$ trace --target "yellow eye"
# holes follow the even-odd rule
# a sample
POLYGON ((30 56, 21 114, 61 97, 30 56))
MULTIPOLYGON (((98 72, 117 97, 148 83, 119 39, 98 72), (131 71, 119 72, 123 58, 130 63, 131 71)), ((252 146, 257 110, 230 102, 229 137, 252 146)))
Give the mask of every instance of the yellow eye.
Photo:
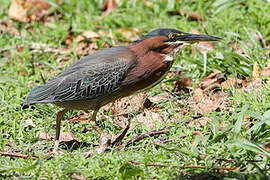
POLYGON ((175 35, 172 33, 170 33, 168 37, 169 39, 173 39, 175 35))

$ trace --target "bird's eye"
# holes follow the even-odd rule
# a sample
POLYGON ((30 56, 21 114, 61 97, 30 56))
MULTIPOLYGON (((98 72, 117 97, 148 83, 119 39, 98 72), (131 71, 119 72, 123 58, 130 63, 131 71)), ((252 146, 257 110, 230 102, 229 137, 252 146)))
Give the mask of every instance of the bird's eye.
POLYGON ((174 34, 172 33, 170 33, 168 37, 170 39, 174 39, 174 34))

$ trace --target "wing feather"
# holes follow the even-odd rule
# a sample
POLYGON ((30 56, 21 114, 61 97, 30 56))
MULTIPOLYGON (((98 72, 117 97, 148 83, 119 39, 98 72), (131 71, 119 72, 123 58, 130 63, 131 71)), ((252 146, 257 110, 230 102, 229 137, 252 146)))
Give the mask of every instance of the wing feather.
POLYGON ((134 68, 134 57, 129 53, 127 48, 123 47, 117 47, 115 48, 107 49, 83 58, 70 66, 65 70, 59 74, 53 79, 43 86, 39 86, 33 89, 28 96, 24 104, 26 106, 37 103, 60 102, 68 101, 85 100, 90 100, 110 93, 116 90, 120 87, 122 82, 126 77, 130 69, 134 68))

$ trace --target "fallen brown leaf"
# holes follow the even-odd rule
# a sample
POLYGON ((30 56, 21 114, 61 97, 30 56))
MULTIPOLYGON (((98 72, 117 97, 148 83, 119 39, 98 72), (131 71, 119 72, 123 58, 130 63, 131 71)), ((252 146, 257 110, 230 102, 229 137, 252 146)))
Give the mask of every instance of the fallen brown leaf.
POLYGON ((13 0, 11 5, 9 9, 9 16, 13 19, 23 23, 25 23, 29 21, 38 21, 40 20, 51 12, 47 11, 51 8, 51 5, 45 1, 41 0, 13 0))
MULTIPOLYGON (((215 48, 214 44, 210 41, 202 41, 204 42, 200 42, 196 44, 197 47, 199 52, 203 54, 204 53, 208 51, 214 50, 215 48)), ((194 29, 192 29, 191 33, 196 34, 201 34, 200 32, 194 29)))
MULTIPOLYGON (((143 109, 144 100, 147 94, 141 93, 138 94, 130 97, 125 97, 115 101, 115 102, 112 103, 112 105, 109 104, 103 107, 103 109, 108 109, 105 111, 109 112, 111 109, 114 115, 113 120, 117 125, 118 125, 123 128, 125 128, 127 124, 129 116, 128 114, 131 113, 137 113, 142 109, 143 109)), ((134 128, 134 125, 131 125, 131 129, 134 128)))
POLYGON ((206 92, 199 88, 194 89, 193 102, 191 98, 190 103, 190 105, 189 106, 191 111, 193 111, 197 112, 202 115, 210 113, 214 111, 218 111, 225 108, 229 101, 228 98, 229 94, 227 92, 219 91, 213 92, 209 94, 208 92, 206 95, 206 92))
POLYGON ((188 17, 188 20, 193 21, 204 21, 205 19, 202 15, 196 12, 189 12, 188 10, 184 10, 182 11, 171 11, 167 12, 170 13, 168 14, 172 16, 177 15, 184 15, 188 17))
POLYGON ((85 56, 93 53, 97 51, 98 50, 98 46, 96 42, 90 42, 92 43, 85 42, 81 41, 83 42, 78 43, 77 49, 76 52, 77 50, 77 55, 80 56, 85 56))
POLYGON ((188 16, 188 19, 192 21, 202 21, 206 19, 200 14, 196 12, 190 12, 187 10, 183 10, 183 14, 188 16))
POLYGON ((78 138, 71 132, 61 132, 60 135, 59 142, 68 142, 72 141, 83 142, 78 138))
POLYGON ((211 90, 219 86, 222 81, 223 83, 224 79, 224 74, 219 71, 215 71, 217 72, 212 73, 205 78, 201 84, 201 87, 202 89, 211 90))
POLYGON ((87 180, 87 179, 83 174, 79 175, 80 174, 73 173, 71 177, 72 179, 79 180, 87 180))
POLYGON ((164 122, 164 118, 161 113, 160 111, 159 113, 148 110, 144 110, 144 112, 139 114, 134 118, 136 119, 145 126, 151 129, 152 128, 154 128, 156 126, 156 122, 164 122))
POLYGON ((112 11, 118 8, 118 7, 117 3, 113 0, 106 0, 103 5, 101 9, 102 10, 105 12, 101 15, 103 16, 106 16, 112 11))
POLYGON ((194 95, 193 96, 195 101, 197 102, 201 102, 205 97, 203 90, 200 88, 195 88, 194 91, 194 95))
POLYGON ((224 89, 229 89, 233 87, 235 88, 239 88, 243 86, 243 84, 242 86, 243 80, 236 78, 228 78, 227 80, 221 83, 221 87, 224 89))
POLYGON ((212 118, 210 117, 202 117, 198 119, 193 119, 186 125, 189 127, 204 127, 207 123, 212 121, 212 118))
POLYGON ((134 41, 138 40, 138 38, 137 34, 142 33, 142 30, 140 30, 136 28, 129 28, 125 27, 127 28, 120 28, 116 31, 122 34, 128 41, 134 41))
POLYGON ((39 135, 39 139, 44 140, 51 140, 55 137, 54 136, 45 132, 40 132, 39 135))
POLYGON ((91 41, 89 40, 100 38, 100 37, 96 32, 89 30, 85 31, 81 34, 82 35, 77 36, 76 41, 78 42, 82 42, 80 41, 86 40, 91 41))
POLYGON ((25 23, 28 21, 27 16, 27 12, 28 10, 23 7, 19 0, 13 0, 9 9, 9 15, 12 19, 25 23))
POLYGON ((201 138, 205 138, 204 137, 201 131, 194 131, 193 134, 196 135, 200 136, 201 138))
POLYGON ((5 22, 4 21, 0 21, 0 33, 8 33, 14 35, 20 35, 20 34, 19 30, 14 27, 13 23, 14 22, 10 20, 5 22))
POLYGON ((190 87, 192 85, 192 81, 191 81, 190 77, 185 77, 187 78, 184 78, 180 80, 175 82, 175 86, 174 87, 173 92, 177 94, 182 94, 190 92, 190 89, 187 87, 190 87))
POLYGON ((265 67, 261 73, 262 76, 270 76, 270 66, 266 67, 265 67))

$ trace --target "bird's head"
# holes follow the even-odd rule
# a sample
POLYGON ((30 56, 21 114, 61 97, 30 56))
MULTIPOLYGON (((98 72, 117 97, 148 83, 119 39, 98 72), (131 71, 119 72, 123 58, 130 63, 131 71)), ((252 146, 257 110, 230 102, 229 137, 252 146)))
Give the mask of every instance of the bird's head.
POLYGON ((140 40, 135 43, 137 43, 145 48, 145 49, 150 50, 156 51, 162 54, 167 55, 167 61, 173 61, 173 60, 175 56, 179 51, 180 50, 185 47, 201 41, 216 41, 221 40, 221 38, 213 36, 197 34, 194 34, 182 32, 178 30, 173 29, 161 28, 162 29, 157 29, 152 31, 146 35, 140 40))

